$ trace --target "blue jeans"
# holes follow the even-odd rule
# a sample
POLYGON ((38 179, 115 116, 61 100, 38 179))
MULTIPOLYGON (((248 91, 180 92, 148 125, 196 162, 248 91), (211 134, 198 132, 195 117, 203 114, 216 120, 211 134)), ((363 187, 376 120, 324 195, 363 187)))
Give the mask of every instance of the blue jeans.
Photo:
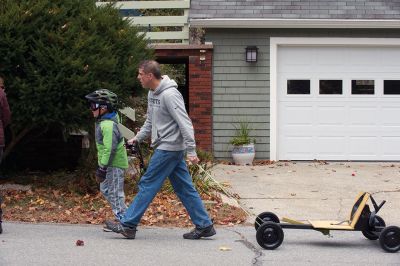
POLYGON ((147 171, 141 178, 139 185, 139 191, 131 204, 127 210, 124 217, 121 219, 121 223, 126 226, 136 226, 140 223, 141 218, 159 190, 160 190, 166 178, 169 177, 170 182, 179 198, 188 212, 192 221, 196 226, 201 228, 206 227, 212 224, 207 212, 199 195, 192 182, 192 178, 189 173, 184 158, 184 151, 168 151, 156 149, 149 163, 147 171))
POLYGON ((120 168, 112 167, 107 168, 106 178, 100 185, 100 190, 111 206, 112 210, 114 214, 117 219, 121 219, 126 211, 125 196, 124 189, 124 170, 120 168))

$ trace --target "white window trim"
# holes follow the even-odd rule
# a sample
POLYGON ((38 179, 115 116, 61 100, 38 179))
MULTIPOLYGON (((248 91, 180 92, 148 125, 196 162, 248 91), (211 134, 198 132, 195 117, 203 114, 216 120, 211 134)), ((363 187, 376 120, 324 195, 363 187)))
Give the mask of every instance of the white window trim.
POLYGON ((383 19, 385 20, 373 19, 283 19, 243 18, 231 19, 233 18, 213 18, 201 19, 191 18, 189 20, 191 27, 214 28, 252 28, 250 29, 259 28, 298 28, 302 29, 307 28, 380 28, 399 28, 400 21, 395 19, 391 20, 383 19))
POLYGON ((271 37, 270 40, 270 160, 277 160, 278 156, 277 151, 277 138, 278 134, 277 129, 278 123, 277 119, 278 115, 277 102, 277 67, 278 61, 277 54, 279 46, 356 46, 362 47, 375 46, 384 46, 388 47, 392 46, 396 46, 400 47, 400 38, 308 38, 286 37, 271 37))

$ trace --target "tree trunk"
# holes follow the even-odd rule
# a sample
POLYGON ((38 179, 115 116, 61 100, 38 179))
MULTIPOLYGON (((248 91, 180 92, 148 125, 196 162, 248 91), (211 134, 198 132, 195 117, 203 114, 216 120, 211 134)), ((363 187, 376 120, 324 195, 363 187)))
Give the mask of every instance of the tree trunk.
POLYGON ((3 159, 5 159, 13 149, 21 140, 24 137, 34 128, 32 127, 34 126, 30 125, 26 127, 16 135, 12 134, 12 139, 10 143, 7 146, 5 150, 3 155, 3 159))

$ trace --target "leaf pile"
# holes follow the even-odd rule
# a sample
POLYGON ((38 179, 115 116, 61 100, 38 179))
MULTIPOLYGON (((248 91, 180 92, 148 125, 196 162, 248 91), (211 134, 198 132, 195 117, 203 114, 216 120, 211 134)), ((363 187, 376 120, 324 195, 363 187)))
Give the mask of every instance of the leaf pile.
MULTIPOLYGON (((33 222, 67 223, 76 224, 101 224, 107 219, 114 219, 111 209, 108 203, 100 193, 82 195, 69 191, 55 190, 40 188, 36 188, 26 191, 20 191, 10 190, 2 191, 3 197, 3 212, 4 220, 14 221, 33 222)), ((192 225, 190 218, 184 207, 175 194, 163 191, 159 193, 152 202, 142 219, 141 224, 146 225, 187 227, 192 225)), ((218 195, 207 195, 203 194, 202 197, 208 211, 215 224, 224 225, 231 225, 243 223, 246 218, 246 214, 240 209, 223 203, 218 195)), ((127 195, 127 204, 129 205, 133 196, 127 195)))

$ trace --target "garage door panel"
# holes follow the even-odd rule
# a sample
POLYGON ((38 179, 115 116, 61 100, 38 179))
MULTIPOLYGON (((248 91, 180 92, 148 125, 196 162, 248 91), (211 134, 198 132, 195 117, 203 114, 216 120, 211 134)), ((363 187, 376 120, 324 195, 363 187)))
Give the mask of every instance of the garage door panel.
POLYGON ((383 155, 389 157, 399 157, 400 155, 400 137, 398 136, 383 136, 382 139, 382 145, 383 155))
POLYGON ((285 116, 281 118, 286 121, 285 125, 302 125, 306 126, 312 124, 312 120, 309 118, 313 116, 314 110, 313 112, 313 108, 311 105, 303 106, 299 105, 302 103, 294 103, 292 104, 285 104, 284 103, 286 112, 281 114, 285 116))
POLYGON ((359 47, 355 49, 351 49, 351 52, 348 53, 348 59, 347 63, 344 67, 352 67, 356 66, 358 70, 359 69, 365 69, 366 66, 370 66, 374 68, 375 70, 375 66, 377 62, 381 62, 382 60, 381 59, 382 55, 379 50, 374 49, 373 48, 374 52, 371 52, 371 48, 365 48, 359 47))
POLYGON ((349 139, 349 153, 350 155, 355 157, 360 156, 360 158, 368 156, 376 156, 377 152, 376 147, 378 147, 378 138, 373 136, 351 136, 349 139))
POLYGON ((395 68, 397 71, 400 66, 400 49, 397 47, 390 48, 386 47, 387 48, 382 48, 380 51, 381 58, 380 62, 382 66, 382 67, 386 68, 391 67, 395 67, 395 68), (392 60, 387 60, 389 58, 392 60))
POLYGON ((280 58, 279 59, 282 64, 278 65, 278 72, 279 72, 283 70, 286 72, 290 72, 290 67, 293 66, 297 66, 293 70, 297 71, 299 69, 298 66, 312 66, 313 58, 312 56, 311 58, 308 51, 311 49, 308 47, 295 47, 295 49, 287 49, 284 53, 280 54, 280 58), (294 61, 293 58, 297 58, 294 61))
POLYGON ((329 156, 342 157, 341 159, 343 160, 345 154, 346 146, 346 140, 345 136, 332 136, 326 135, 328 136, 321 136, 317 138, 316 137, 316 142, 314 145, 318 146, 318 150, 317 154, 323 155, 325 159, 329 156))
POLYGON ((309 156, 312 156, 313 152, 310 148, 312 145, 313 141, 312 137, 306 136, 297 136, 299 135, 293 136, 288 135, 286 136, 285 137, 285 142, 281 144, 288 147, 284 150, 288 151, 284 154, 281 155, 283 156, 293 158, 300 158, 304 157, 309 158, 309 156))
MULTIPOLYGON (((400 80, 400 47, 391 47, 353 46, 349 47, 341 46, 315 46, 309 47, 279 46, 278 51, 278 102, 277 131, 278 139, 277 148, 278 160, 310 160, 314 159, 329 160, 400 160, 400 95, 383 95, 384 80, 400 80), (374 94, 352 94, 352 80, 374 80, 374 94), (294 90, 292 94, 287 95, 287 80, 309 80, 310 91, 303 95, 304 91, 299 92, 294 90), (342 89, 328 89, 328 93, 338 94, 319 94, 320 80, 342 80, 342 89)), ((357 88, 359 93, 363 93, 362 89, 357 88)), ((326 93, 326 88, 322 91, 326 93)))
POLYGON ((326 47, 324 50, 316 49, 316 62, 314 62, 323 68, 325 67, 336 66, 340 66, 342 65, 344 60, 346 60, 347 54, 347 52, 343 51, 345 52, 338 53, 337 49, 334 47, 326 47))
POLYGON ((347 119, 348 117, 348 124, 350 127, 355 126, 377 126, 379 121, 377 112, 355 112, 353 111, 348 114, 347 119))
POLYGON ((335 125, 339 126, 344 124, 344 119, 343 119, 346 115, 345 105, 330 106, 318 105, 316 108, 317 112, 316 113, 316 123, 319 125, 335 125))
POLYGON ((348 111, 349 113, 347 117, 349 118, 349 125, 377 125, 378 121, 379 121, 378 116, 379 118, 379 112, 378 108, 368 107, 358 107, 350 106, 348 111))
POLYGON ((360 126, 350 126, 352 127, 347 127, 346 130, 345 134, 350 138, 352 138, 354 139, 358 137, 362 138, 379 137, 380 133, 380 130, 376 129, 376 127, 370 126, 364 126, 366 127, 360 126))
POLYGON ((400 105, 399 107, 395 107, 389 106, 391 107, 382 107, 381 112, 381 124, 384 126, 390 126, 399 127, 400 125, 400 105))
POLYGON ((310 134, 310 130, 314 129, 312 125, 307 126, 297 125, 287 125, 283 127, 282 126, 281 132, 285 132, 286 133, 281 136, 287 136, 285 137, 292 136, 296 136, 305 137, 309 136, 312 137, 310 134))

